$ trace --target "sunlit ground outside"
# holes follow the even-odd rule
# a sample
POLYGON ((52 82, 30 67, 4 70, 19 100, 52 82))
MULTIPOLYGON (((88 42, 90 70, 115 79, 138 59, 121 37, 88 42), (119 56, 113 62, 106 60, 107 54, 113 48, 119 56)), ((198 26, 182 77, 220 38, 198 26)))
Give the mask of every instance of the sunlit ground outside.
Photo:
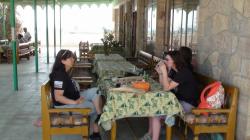
MULTIPOLYGON (((113 29, 112 10, 112 4, 85 4, 81 5, 63 5, 61 11, 61 24, 62 46, 78 46, 80 41, 88 41, 91 43, 100 43, 103 35, 103 29, 113 29)), ((16 9, 18 19, 22 22, 22 27, 27 27, 32 36, 32 40, 34 40, 34 19, 33 8, 30 6, 22 6, 18 5, 16 9)), ((38 40, 41 41, 41 45, 46 45, 46 14, 45 7, 37 6, 38 18, 38 40)), ((54 26, 53 7, 49 6, 48 10, 49 16, 48 15, 49 29, 49 43, 51 47, 54 43, 54 26)), ((60 10, 58 5, 56 5, 56 44, 59 45, 60 41, 60 10)))

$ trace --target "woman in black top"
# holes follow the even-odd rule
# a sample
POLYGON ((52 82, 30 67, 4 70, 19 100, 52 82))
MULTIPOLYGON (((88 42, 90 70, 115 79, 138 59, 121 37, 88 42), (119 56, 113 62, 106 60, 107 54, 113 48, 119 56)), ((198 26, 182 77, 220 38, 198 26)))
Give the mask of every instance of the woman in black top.
POLYGON ((97 123, 100 117, 101 111, 100 102, 100 98, 98 94, 97 93, 97 88, 93 88, 85 91, 81 93, 80 92, 76 82, 72 80, 68 73, 73 66, 75 61, 75 58, 73 53, 69 50, 60 50, 57 55, 53 66, 52 71, 49 76, 50 78, 50 82, 53 102, 55 107, 58 108, 91 108, 92 112, 90 113, 90 117, 92 121, 95 120, 93 127, 94 134, 89 137, 100 139, 99 130, 97 123))
MULTIPOLYGON (((183 107, 185 113, 186 112, 191 112, 192 108, 197 105, 196 101, 198 100, 198 87, 194 77, 190 69, 186 67, 185 63, 180 54, 178 51, 170 51, 166 56, 165 60, 162 61, 158 63, 155 69, 159 75, 159 81, 165 91, 170 91, 174 92, 174 93, 179 100, 183 107), (175 72, 171 74, 171 79, 169 76, 169 72, 172 72, 170 71, 175 72)), ((143 138, 143 139, 152 138, 152 140, 158 140, 159 138, 160 130, 161 126, 160 121, 160 117, 153 117, 149 119, 149 128, 148 132, 143 138)))

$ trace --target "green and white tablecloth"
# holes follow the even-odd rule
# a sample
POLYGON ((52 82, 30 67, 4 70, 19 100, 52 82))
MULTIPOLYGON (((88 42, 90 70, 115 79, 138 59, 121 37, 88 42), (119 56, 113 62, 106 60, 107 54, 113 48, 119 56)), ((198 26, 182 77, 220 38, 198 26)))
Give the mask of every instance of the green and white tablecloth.
POLYGON ((101 61, 103 62, 98 62, 94 65, 93 72, 97 73, 98 76, 101 80, 104 77, 124 77, 126 72, 134 73, 133 72, 133 71, 135 68, 135 66, 129 62, 127 61, 105 61, 107 62, 101 61))
POLYGON ((118 54, 111 54, 107 56, 103 54, 95 54, 95 60, 96 62, 101 61, 125 61, 127 60, 118 54))
MULTIPOLYGON (((103 78, 105 79, 99 79, 97 83, 98 84, 98 88, 102 91, 102 95, 106 96, 106 98, 109 92, 109 89, 114 88, 116 86, 116 82, 115 84, 111 79, 106 78, 108 79, 103 78)), ((154 91, 152 92, 156 91, 160 91, 162 90, 162 86, 157 82, 150 78, 148 79, 150 80, 146 81, 150 83, 150 90, 151 92, 154 91)))
MULTIPOLYGON (((137 93, 132 93, 118 91, 114 91, 108 90, 107 93, 107 100, 106 104, 103 109, 103 113, 101 117, 99 122, 104 129, 106 130, 110 130, 111 128, 112 121, 114 121, 118 119, 129 117, 142 117, 163 116, 167 116, 164 122, 168 125, 173 125, 174 117, 174 115, 178 115, 183 116, 183 111, 182 107, 173 93, 160 90, 156 90, 159 88, 157 84, 155 84, 155 88, 154 85, 151 85, 153 89, 149 92, 141 94, 136 96, 137 93)), ((112 87, 112 83, 111 82, 106 80, 105 84, 101 85, 102 86, 106 85, 112 87)), ((107 90, 110 87, 106 87, 107 90)), ((104 89, 106 88, 101 88, 104 89)))

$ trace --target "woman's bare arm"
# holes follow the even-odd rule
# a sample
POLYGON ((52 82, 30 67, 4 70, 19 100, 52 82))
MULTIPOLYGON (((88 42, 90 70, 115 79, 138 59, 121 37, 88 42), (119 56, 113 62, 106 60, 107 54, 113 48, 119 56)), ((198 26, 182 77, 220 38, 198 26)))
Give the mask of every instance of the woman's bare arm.
POLYGON ((163 72, 162 75, 162 82, 163 88, 165 91, 169 91, 177 87, 179 84, 173 81, 170 81, 168 76, 167 73, 163 72))
POLYGON ((58 102, 62 103, 63 104, 78 104, 77 101, 69 99, 64 96, 63 97, 63 92, 65 91, 62 90, 55 90, 54 92, 55 96, 55 100, 58 102))

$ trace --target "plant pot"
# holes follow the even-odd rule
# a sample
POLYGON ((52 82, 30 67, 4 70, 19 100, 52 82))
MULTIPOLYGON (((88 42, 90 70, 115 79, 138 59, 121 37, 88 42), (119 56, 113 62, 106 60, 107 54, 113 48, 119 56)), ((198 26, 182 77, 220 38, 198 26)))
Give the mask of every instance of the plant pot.
POLYGON ((104 54, 107 56, 109 56, 112 50, 111 49, 111 48, 104 47, 104 54))

